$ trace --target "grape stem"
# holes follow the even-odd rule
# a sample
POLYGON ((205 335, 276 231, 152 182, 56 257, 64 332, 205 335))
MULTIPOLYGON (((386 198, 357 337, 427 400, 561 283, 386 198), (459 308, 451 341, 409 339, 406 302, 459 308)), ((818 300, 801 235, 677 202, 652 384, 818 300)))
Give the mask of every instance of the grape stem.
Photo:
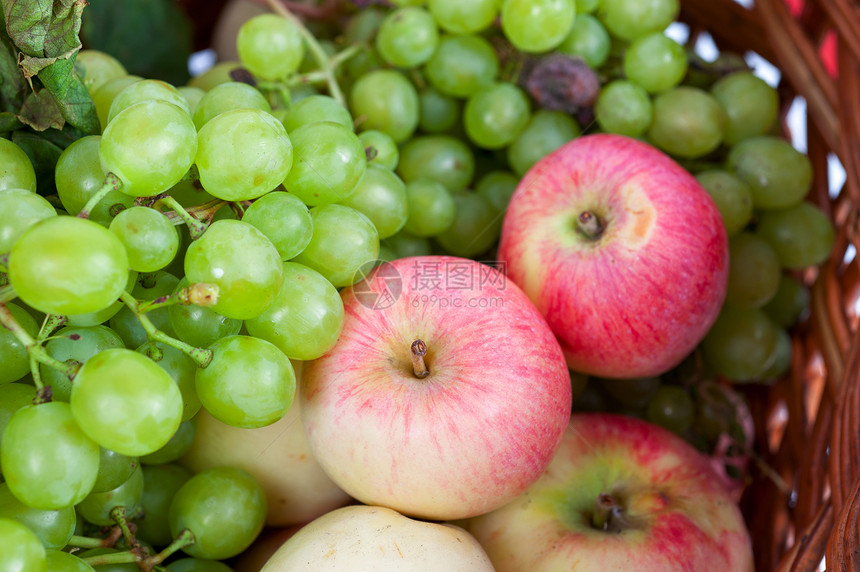
POLYGON ((8 272, 8 269, 9 253, 8 252, 0 254, 0 272, 8 272))
MULTIPOLYGON (((27 350, 32 360, 36 361, 58 370, 72 380, 75 376, 80 368, 80 364, 76 363, 68 363, 62 362, 50 356, 41 344, 41 341, 33 338, 17 321, 7 307, 5 302, 0 302, 0 323, 12 332, 19 341, 27 350)), ((44 388, 40 376, 34 376, 34 383, 39 392, 44 388)), ((31 372, 33 370, 31 361, 31 372)))
POLYGON ((120 295, 120 300, 135 314, 150 339, 164 343, 181 351, 187 355, 201 368, 207 367, 211 361, 213 356, 212 350, 204 348, 197 348, 170 336, 162 331, 157 329, 152 322, 144 313, 139 310, 139 302, 129 293, 124 291, 120 295))
POLYGON ((102 539, 79 536, 76 535, 71 537, 67 544, 71 546, 82 548, 94 548, 113 547, 118 539, 122 536, 122 530, 118 527, 113 527, 110 534, 106 537, 102 539))
POLYGON ((155 204, 161 204, 170 208, 187 226, 192 240, 199 238, 206 230, 210 224, 208 220, 200 220, 193 214, 180 205, 174 198, 168 195, 164 195, 159 197, 155 204))
POLYGON ((104 197, 112 191, 119 191, 123 185, 120 179, 110 171, 106 176, 102 185, 90 198, 78 214, 77 217, 87 219, 90 215, 92 211, 104 197))
POLYGON ((125 507, 121 505, 118 505, 111 509, 109 513, 110 518, 114 520, 121 531, 123 537, 126 541, 127 545, 133 549, 140 547, 140 543, 136 539, 127 519, 125 507))
POLYGON ((212 307, 217 303, 218 299, 219 289, 217 285, 208 283, 195 283, 172 294, 159 297, 152 300, 139 302, 138 307, 138 312, 145 313, 160 308, 175 305, 196 305, 204 307, 212 307))
POLYGON ((151 570, 156 566, 160 564, 171 555, 179 550, 192 545, 196 543, 196 539, 193 533, 188 529, 184 529, 180 533, 170 544, 157 554, 147 558, 144 561, 144 570, 151 570))

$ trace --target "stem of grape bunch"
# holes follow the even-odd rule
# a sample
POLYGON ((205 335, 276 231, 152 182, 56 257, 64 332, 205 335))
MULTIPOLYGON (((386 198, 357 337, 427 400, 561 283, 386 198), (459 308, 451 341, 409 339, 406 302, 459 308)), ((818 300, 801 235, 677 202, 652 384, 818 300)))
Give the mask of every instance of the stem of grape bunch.
POLYGON ((90 198, 78 214, 77 217, 87 219, 92 211, 105 196, 112 191, 117 191, 121 189, 123 185, 120 179, 113 173, 109 172, 106 176, 105 180, 102 185, 90 198))
MULTIPOLYGON (((201 236, 209 226, 211 218, 216 210, 227 203, 224 201, 219 200, 216 208, 210 212, 208 207, 209 203, 201 205, 204 217, 200 217, 201 212, 194 209, 190 211, 181 206, 173 197, 165 194, 158 197, 154 204, 155 205, 161 204, 171 209, 182 223, 185 223, 193 241, 201 236)), ((167 218, 174 218, 169 216, 167 218)))

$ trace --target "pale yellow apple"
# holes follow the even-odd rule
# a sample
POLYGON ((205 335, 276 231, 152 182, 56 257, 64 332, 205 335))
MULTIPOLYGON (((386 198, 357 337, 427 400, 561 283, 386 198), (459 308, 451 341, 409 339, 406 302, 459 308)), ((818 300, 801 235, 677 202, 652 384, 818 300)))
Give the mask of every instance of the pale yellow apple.
POLYGON ((391 509, 361 505, 355 505, 332 511, 305 526, 278 549, 260 572, 439 572, 493 572, 493 567, 483 549, 474 538, 461 528, 450 524, 438 524, 411 519, 391 509))

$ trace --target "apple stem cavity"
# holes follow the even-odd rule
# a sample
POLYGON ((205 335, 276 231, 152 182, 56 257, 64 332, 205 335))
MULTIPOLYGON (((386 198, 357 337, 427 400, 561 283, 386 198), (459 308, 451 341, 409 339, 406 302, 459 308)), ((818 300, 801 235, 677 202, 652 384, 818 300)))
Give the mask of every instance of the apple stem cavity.
POLYGON ((595 499, 594 509, 592 515, 592 527, 598 530, 611 533, 620 533, 631 528, 635 528, 624 508, 613 495, 602 493, 595 499))
POLYGON ((597 240, 603 233, 605 229, 605 226, 598 216, 590 211, 582 211, 577 218, 577 230, 587 238, 591 240, 597 240))
POLYGON ((427 352, 427 347, 425 342, 420 339, 416 339, 411 345, 411 357, 413 370, 413 374, 420 379, 426 378, 430 373, 424 361, 424 357, 427 352))

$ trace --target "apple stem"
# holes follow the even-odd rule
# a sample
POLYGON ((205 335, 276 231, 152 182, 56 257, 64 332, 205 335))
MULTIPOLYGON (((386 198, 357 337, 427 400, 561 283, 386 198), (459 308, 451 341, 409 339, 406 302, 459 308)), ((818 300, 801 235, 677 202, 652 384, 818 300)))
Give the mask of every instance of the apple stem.
POLYGON ((605 229, 603 222, 593 213, 589 211, 582 211, 577 218, 577 227, 580 232, 588 238, 594 240, 600 237, 605 229))
POLYGON ((422 379, 428 376, 430 372, 424 361, 424 355, 426 355, 427 349, 426 343, 420 339, 416 339, 411 345, 411 356, 413 369, 413 373, 417 378, 422 379))
POLYGON ((618 533, 634 527, 625 512, 624 507, 619 504, 615 497, 609 494, 601 493, 595 501, 594 508, 592 515, 592 525, 595 529, 612 533, 618 533))

